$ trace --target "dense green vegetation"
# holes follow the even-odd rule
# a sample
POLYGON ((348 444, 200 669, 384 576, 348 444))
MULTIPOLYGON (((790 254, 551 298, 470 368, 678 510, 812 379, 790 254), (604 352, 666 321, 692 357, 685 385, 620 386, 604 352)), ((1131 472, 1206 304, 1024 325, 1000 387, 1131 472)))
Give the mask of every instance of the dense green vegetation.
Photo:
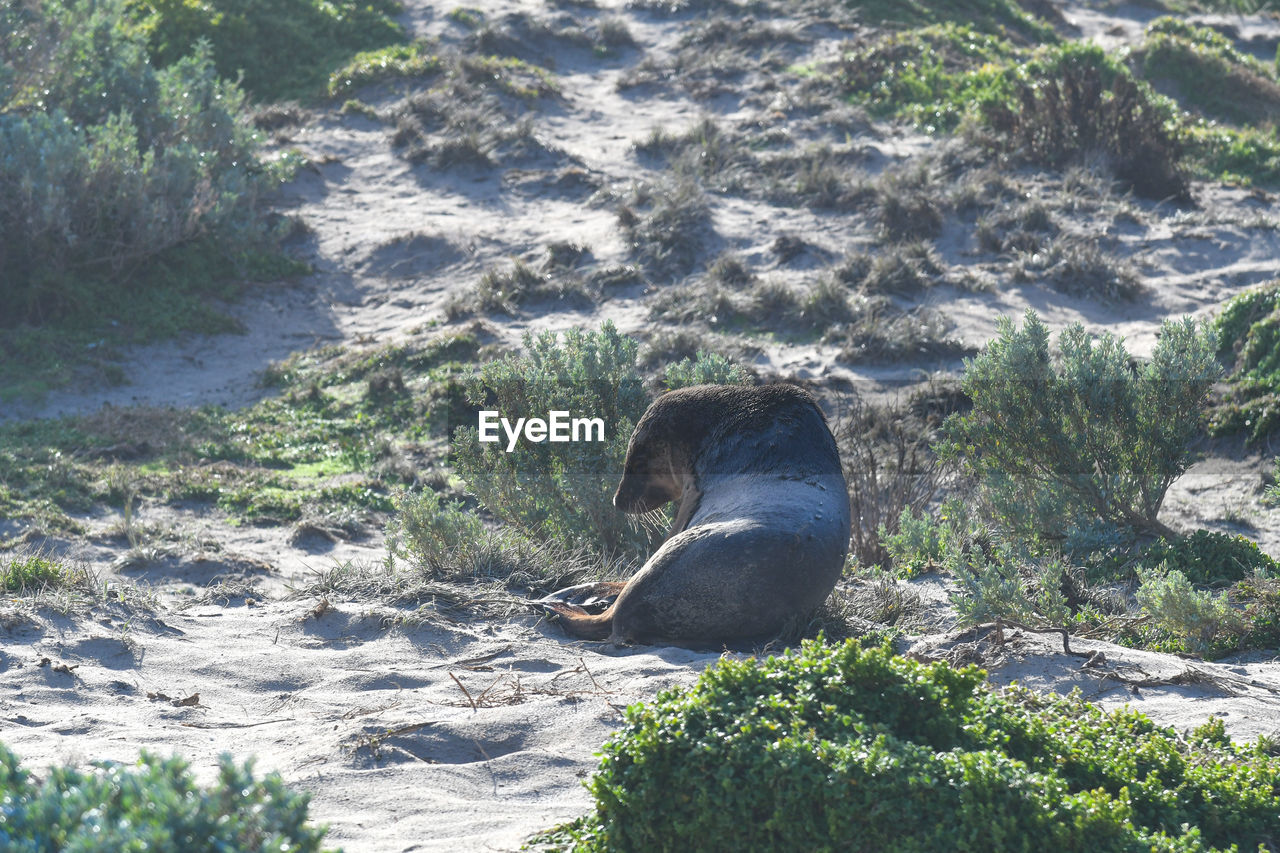
POLYGON ((966 121, 995 131, 993 142, 1035 162, 1056 166, 1101 147, 1116 160, 1116 175, 1143 194, 1158 198, 1180 194, 1175 177, 1181 169, 1198 176, 1269 184, 1280 181, 1280 145, 1271 133, 1280 103, 1276 69, 1236 50, 1216 32, 1167 17, 1152 22, 1142 45, 1128 54, 1108 55, 1095 45, 1038 38, 1039 46, 1012 39, 997 30, 972 27, 963 18, 881 34, 855 43, 838 64, 836 77, 845 92, 878 115, 899 117, 931 132, 951 131, 966 121), (1156 169, 1167 174, 1158 180, 1147 180, 1132 170, 1156 169))
POLYGON ((962 386, 974 407, 947 419, 939 451, 971 473, 979 488, 963 500, 953 497, 932 513, 903 512, 894 532, 881 527, 880 536, 893 567, 902 577, 935 568, 953 575, 958 589, 951 597, 961 624, 1000 622, 1116 636, 1129 644, 1215 657, 1242 650, 1276 646, 1278 564, 1247 538, 1204 530, 1178 536, 1157 519, 1167 488, 1191 463, 1190 444, 1202 432, 1209 390, 1218 374, 1216 332, 1240 319, 1229 311, 1213 326, 1166 322, 1151 362, 1134 367, 1119 340, 1106 334, 1093 341, 1077 326, 1059 335, 1057 355, 1050 350, 1048 330, 1030 311, 1022 329, 1004 321, 998 338, 967 364, 962 386), (1132 602, 1099 591, 1119 582, 1136 587, 1132 602))
POLYGON ((471 403, 496 410, 514 423, 517 418, 547 417, 550 411, 566 412, 568 417, 597 416, 604 424, 603 440, 529 444, 522 439, 519 453, 508 452, 506 436, 498 429, 498 442, 481 443, 475 426, 462 426, 453 434, 453 461, 469 488, 496 516, 529 535, 573 545, 587 543, 608 553, 620 550, 642 558, 650 548, 650 534, 628 524, 627 517, 613 508, 611 500, 634 426, 650 402, 635 366, 638 342, 619 334, 609 321, 597 332, 567 331, 562 344, 556 332, 524 337, 524 354, 485 364, 467 389, 471 403))
POLYGON ((20 766, 17 757, 0 743, 0 848, 17 853, 58 853, 62 851, 113 850, 183 851, 187 853, 310 853, 320 851, 325 831, 307 823, 308 795, 289 791, 276 773, 254 780, 250 763, 240 766, 224 755, 217 780, 208 787, 197 786, 185 762, 178 758, 163 759, 143 751, 134 766, 104 762, 89 770, 55 766, 41 782, 20 766))
POLYGON ((357 53, 382 48, 405 41, 403 30, 394 19, 403 9, 396 0, 158 0, 124 0, 129 14, 145 37, 154 63, 165 68, 192 54, 200 40, 208 42, 219 76, 239 81, 246 91, 264 102, 313 96, 322 91, 331 73, 357 53))
POLYGON ((247 277, 267 279, 297 272, 298 266, 275 252, 275 234, 263 216, 259 198, 289 170, 288 162, 266 163, 258 155, 258 138, 245 120, 241 89, 219 77, 209 50, 200 47, 161 70, 151 64, 142 35, 126 25, 120 0, 65 0, 43 4, 6 4, 0 14, 0 182, 0 269, 0 383, 31 391, 63 376, 67 365, 109 355, 113 346, 189 330, 224 330, 229 324, 208 300, 235 292, 230 283, 247 277))
POLYGON ((1213 411, 1210 429, 1214 434, 1244 433, 1252 441, 1262 440, 1280 427, 1280 283, 1272 282, 1241 294, 1228 301, 1216 318, 1219 340, 1219 357, 1229 368, 1230 386, 1225 398, 1213 411))
POLYGON ((853 838, 861 848, 882 850, 1093 851, 1250 849, 1273 843, 1280 830, 1280 766, 1271 740, 1237 746, 1225 736, 1221 721, 1210 720, 1184 737, 1127 708, 1107 713, 1081 699, 986 687, 982 670, 896 658, 887 647, 866 649, 851 641, 837 647, 806 641, 799 650, 769 660, 723 660, 707 669, 693 688, 662 691, 653 703, 628 707, 625 727, 605 745, 598 773, 588 783, 596 804, 588 816, 537 841, 567 850, 672 850, 693 837, 708 850, 845 849, 853 838))
POLYGON ((1030 545, 1067 538, 1098 525, 1135 535, 1170 532, 1157 519, 1167 488, 1190 464, 1189 442, 1199 433, 1208 392, 1219 372, 1215 359, 1216 339, 1212 329, 1189 320, 1165 322, 1151 361, 1134 372, 1121 340, 1106 333, 1095 342, 1078 323, 1059 334, 1060 366, 1051 357, 1048 328, 1030 310, 1021 329, 1002 317, 998 337, 966 365, 962 386, 973 402, 973 411, 948 420, 946 452, 960 457, 982 484, 983 498, 1000 526, 1030 545))

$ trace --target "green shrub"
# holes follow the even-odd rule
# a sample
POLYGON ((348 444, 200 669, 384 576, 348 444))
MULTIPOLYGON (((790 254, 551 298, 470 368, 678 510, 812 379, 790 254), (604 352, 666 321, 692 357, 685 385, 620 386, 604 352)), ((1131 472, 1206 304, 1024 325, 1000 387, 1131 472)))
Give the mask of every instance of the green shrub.
POLYGON ((457 597, 460 601, 478 604, 486 596, 449 590, 448 583, 493 584, 526 592, 532 590, 549 591, 577 583, 618 577, 631 567, 598 553, 552 541, 537 541, 510 527, 491 527, 456 501, 445 501, 435 492, 425 491, 419 494, 403 494, 396 502, 397 512, 387 529, 389 559, 380 566, 353 567, 331 573, 329 578, 321 580, 317 594, 336 591, 361 597, 370 596, 394 602, 435 602, 438 597, 457 597))
POLYGON ((1274 282, 1241 294, 1228 301, 1214 321, 1219 343, 1218 356, 1231 367, 1228 393, 1212 414, 1210 429, 1214 434, 1245 433, 1250 441, 1257 441, 1272 433, 1280 424, 1280 283, 1274 282))
POLYGON ((604 441, 550 442, 531 443, 521 439, 513 452, 507 452, 507 439, 500 429, 497 443, 480 443, 477 426, 461 426, 453 433, 453 462, 470 490, 494 516, 536 539, 551 539, 572 546, 585 544, 602 552, 644 556, 651 538, 612 506, 611 498, 621 474, 630 434, 648 402, 635 366, 638 344, 620 333, 607 320, 598 332, 567 330, 562 338, 553 332, 524 335, 525 356, 508 357, 484 365, 467 387, 468 400, 479 408, 495 410, 514 425, 519 418, 548 418, 551 411, 567 411, 570 418, 602 418, 604 423, 604 441))
POLYGON ((494 551, 490 546, 491 534, 477 515, 465 510, 458 501, 443 502, 436 492, 425 491, 417 495, 404 495, 396 503, 397 513, 387 529, 388 549, 393 556, 411 559, 434 576, 452 573, 471 575, 490 574, 477 568, 489 562, 486 556, 494 551))
POLYGON ((1206 119, 1186 120, 1179 129, 1179 135, 1185 148, 1187 161, 1199 175, 1228 182, 1248 185, 1254 183, 1274 185, 1280 182, 1280 141, 1271 130, 1247 127, 1237 128, 1206 119))
POLYGON ((1150 569, 1164 564, 1182 574, 1195 584, 1218 584, 1235 582, 1255 575, 1273 577, 1280 575, 1280 564, 1260 549, 1257 543, 1243 536, 1205 530, 1197 530, 1190 534, 1171 539, 1161 538, 1143 549, 1140 562, 1150 569))
POLYGON ((1136 600, 1142 612, 1158 631, 1163 631, 1181 641, 1178 649, 1199 653, 1210 651, 1218 643, 1230 642, 1230 635, 1240 630, 1240 614, 1231 606, 1226 593, 1215 593, 1195 588, 1183 572, 1162 564, 1153 569, 1138 568, 1140 584, 1136 592, 1136 600))
POLYGON ((15 592, 19 593, 61 586, 69 582, 73 572, 59 561, 35 554, 13 558, 9 558, 0 564, 0 591, 15 592))
POLYGON ((693 838, 706 850, 1099 851, 1245 849, 1272 842, 1280 829, 1280 761, 1266 753, 1264 743, 1235 745, 1206 725, 1190 740, 1128 708, 1107 713, 1073 695, 1065 698, 1012 688, 997 692, 983 684, 984 672, 973 667, 956 670, 941 662, 927 665, 892 655, 888 647, 863 650, 853 641, 832 648, 812 641, 785 656, 762 661, 725 659, 708 668, 692 688, 661 691, 653 703, 627 708, 625 727, 605 745, 599 770, 587 785, 596 800, 592 814, 538 841, 581 850, 681 850, 693 838))
MULTIPOLYGON (((33 55, 25 56, 25 85, 12 91, 0 111, 0 194, 7 202, 0 210, 0 312, 5 324, 53 318, 75 310, 90 314, 113 302, 124 278, 186 242, 217 237, 224 241, 229 255, 255 245, 262 234, 255 208, 257 194, 270 183, 255 153, 256 139, 241 119, 242 96, 234 86, 218 80, 206 50, 200 50, 158 73, 150 65, 139 41, 120 28, 118 0, 71 0, 65 5, 47 4, 47 17, 33 24, 57 33, 33 55)), ((19 35, 9 35, 9 49, 19 47, 19 35)))
POLYGON ((140 36, 122 26, 121 0, 68 0, 43 4, 23 4, 19 24, 0 31, 0 55, 10 71, 10 87, 0 89, 0 242, 0 376, 34 392, 68 374, 67 366, 92 358, 111 358, 112 346, 190 330, 223 331, 234 326, 207 298, 232 294, 232 280, 277 278, 299 272, 299 265, 280 256, 258 199, 289 168, 287 160, 265 165, 257 154, 258 140, 243 118, 243 95, 237 87, 218 78, 207 51, 202 49, 159 72, 149 64, 140 36))
POLYGON ((748 382, 748 374, 740 365, 719 354, 699 350, 694 359, 686 358, 667 366, 663 373, 663 384, 668 391, 700 384, 743 384, 748 382))
POLYGON ((1189 185, 1180 165, 1181 149, 1179 140, 1168 125, 1176 117, 1167 104, 1155 98, 1095 45, 1070 45, 1054 51, 1018 71, 1011 99, 990 99, 982 105, 987 122, 1011 145, 1034 163, 1059 168, 1090 154, 1104 153, 1115 176, 1142 197, 1189 199, 1189 185))
POLYGON ((1217 375, 1215 331, 1188 319, 1165 322, 1150 363, 1134 368, 1121 340, 1107 333, 1093 343, 1081 325, 1071 325, 1059 335, 1060 363, 1056 367, 1050 355, 1048 329, 1031 310, 1020 330, 1006 317, 999 322, 999 335, 981 355, 967 361, 962 387, 973 401, 973 411, 947 419, 943 450, 960 458, 979 479, 996 520, 1008 530, 1036 541, 1063 542, 1071 532, 1099 526, 1136 535, 1173 535, 1157 518, 1167 488, 1190 464, 1189 441, 1198 433, 1207 393, 1217 375))
POLYGON ((1226 37, 1208 27, 1198 27, 1182 19, 1166 16, 1155 20, 1147 27, 1145 39, 1138 52, 1144 78, 1150 82, 1172 83, 1181 102, 1193 105, 1208 115, 1240 124, 1266 124, 1280 117, 1280 91, 1274 69, 1251 55, 1237 51, 1226 37))
POLYGON ((1143 616, 1127 625, 1119 634, 1116 641, 1125 645, 1178 654, 1196 654, 1208 659, 1254 650, 1280 650, 1280 580, 1255 576, 1235 583, 1224 592, 1215 593, 1196 589, 1172 571, 1165 575, 1162 567, 1151 573, 1154 577, 1144 583, 1146 587, 1143 616))
POLYGON ((163 0, 126 0, 128 10, 147 40, 152 57, 160 67, 169 66, 192 54, 201 39, 208 41, 219 74, 226 79, 240 79, 245 89, 264 102, 311 95, 323 90, 330 73, 358 53, 405 41, 403 30, 393 19, 403 10, 396 0, 163 0))
POLYGON ((969 534, 967 510, 957 498, 947 500, 935 516, 926 511, 914 512, 911 507, 903 507, 898 520, 897 531, 891 533, 885 524, 880 524, 878 533, 886 554, 899 577, 910 578, 929 570, 944 568, 949 557, 960 552, 969 534))
POLYGON ((1007 39, 977 32, 965 24, 946 23, 902 32, 890 32, 864 46, 860 44, 841 58, 839 69, 841 83, 855 100, 864 103, 876 114, 902 116, 928 132, 952 131, 971 109, 974 102, 991 96, 992 89, 1003 85, 1001 68, 1020 54, 1007 39))
POLYGON ((328 93, 332 98, 348 94, 361 87, 385 80, 426 76, 443 70, 443 63, 438 55, 431 51, 431 44, 420 41, 407 44, 395 44, 380 49, 358 52, 348 63, 330 74, 327 86, 328 93))
POLYGON ((1077 622, 1088 621, 1092 614, 1087 609, 1082 613, 1074 611, 1064 592, 1067 575, 1067 566, 1060 558, 1025 559, 1017 556, 1006 542, 975 543, 958 554, 949 554, 947 562, 956 581, 956 587, 949 597, 956 611, 958 624, 964 627, 992 622, 1010 622, 1036 628, 1067 629, 1077 622))
POLYGON ((143 751, 134 767, 104 762, 87 771, 55 766, 42 783, 35 782, 13 753, 0 744, 0 848, 18 853, 54 853, 58 851, 125 850, 182 851, 186 853, 222 853, 226 851, 300 853, 320 850, 325 830, 307 824, 308 795, 291 792, 276 773, 254 781, 251 761, 240 767, 224 755, 217 781, 207 788, 197 787, 185 762, 178 758, 162 759, 143 751))

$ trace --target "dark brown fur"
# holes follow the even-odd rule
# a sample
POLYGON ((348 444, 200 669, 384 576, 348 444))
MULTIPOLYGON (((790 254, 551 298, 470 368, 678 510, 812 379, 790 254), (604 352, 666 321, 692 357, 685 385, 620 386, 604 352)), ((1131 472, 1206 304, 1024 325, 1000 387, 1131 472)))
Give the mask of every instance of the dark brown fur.
POLYGON ((630 441, 623 476, 613 500, 618 510, 639 515, 675 500, 680 503, 667 541, 618 592, 618 584, 583 585, 547 598, 543 605, 558 615, 569 633, 583 638, 633 642, 699 645, 770 636, 823 602, 841 573, 849 541, 849 509, 841 465, 829 427, 813 399, 798 387, 783 384, 757 387, 697 386, 667 393, 652 404, 638 423, 630 441), (583 595, 618 595, 605 612, 594 614, 567 599, 583 595))

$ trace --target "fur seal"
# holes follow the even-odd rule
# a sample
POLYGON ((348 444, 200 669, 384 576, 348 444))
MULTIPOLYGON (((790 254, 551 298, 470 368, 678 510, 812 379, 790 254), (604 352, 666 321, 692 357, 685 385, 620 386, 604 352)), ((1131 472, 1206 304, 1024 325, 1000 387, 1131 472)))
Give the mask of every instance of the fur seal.
POLYGON ((640 515, 676 499, 679 507, 667 539, 629 581, 575 586, 541 600, 573 636, 624 643, 714 645, 730 641, 771 637, 824 602, 841 574, 851 538, 849 500, 836 444, 821 410, 807 392, 793 385, 779 384, 754 387, 705 385, 671 391, 658 398, 642 416, 631 437, 620 483, 612 501, 616 509, 640 515), (602 612, 595 612, 610 594, 617 599, 602 612))

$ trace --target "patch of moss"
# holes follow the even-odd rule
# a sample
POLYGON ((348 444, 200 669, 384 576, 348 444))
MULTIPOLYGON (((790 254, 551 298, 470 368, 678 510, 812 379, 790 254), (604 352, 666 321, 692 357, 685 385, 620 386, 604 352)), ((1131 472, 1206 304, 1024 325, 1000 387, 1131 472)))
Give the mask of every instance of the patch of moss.
POLYGON ((300 355, 271 371, 269 379, 283 394, 242 410, 109 409, 84 417, 0 425, 0 496, 11 518, 40 520, 57 528, 72 528, 71 514, 87 512, 99 505, 122 506, 135 498, 213 503, 239 520, 257 523, 289 523, 310 514, 325 515, 341 511, 390 512, 392 490, 412 482, 445 437, 461 393, 454 378, 475 355, 478 346, 472 337, 457 334, 355 354, 336 348, 300 355))

